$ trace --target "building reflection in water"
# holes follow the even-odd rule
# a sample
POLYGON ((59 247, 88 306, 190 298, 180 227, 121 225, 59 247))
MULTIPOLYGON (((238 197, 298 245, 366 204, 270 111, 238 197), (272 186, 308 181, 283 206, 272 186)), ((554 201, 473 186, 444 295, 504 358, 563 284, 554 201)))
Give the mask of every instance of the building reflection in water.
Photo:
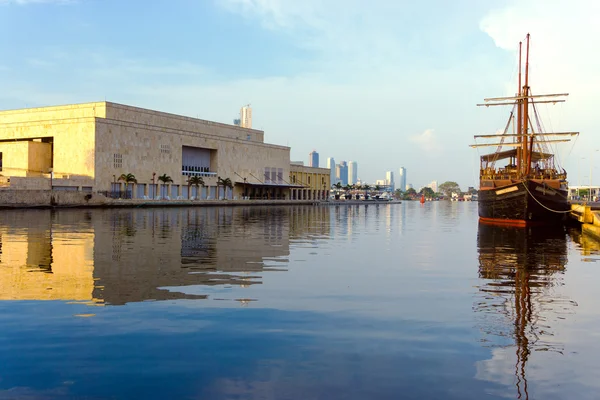
POLYGON ((208 298, 208 295, 180 293, 176 288, 194 285, 210 286, 221 285, 243 287, 262 283, 262 272, 286 270, 290 249, 290 238, 327 237, 330 229, 328 207, 295 206, 291 207, 215 207, 147 209, 73 210, 34 210, 7 212, 0 214, 0 300, 70 300, 102 305, 118 305, 149 300, 188 299, 208 298))
POLYGON ((577 244, 580 250, 581 254, 586 257, 582 261, 589 262, 593 262, 597 261, 600 254, 600 241, 586 234, 582 233, 581 229, 577 228, 573 228, 569 230, 569 234, 573 242, 577 244))
POLYGON ((493 226, 480 223, 478 232, 479 276, 483 281, 480 287, 474 309, 479 315, 480 327, 484 335, 483 342, 495 349, 491 360, 482 361, 477 364, 477 378, 507 383, 504 375, 506 363, 512 365, 517 398, 529 398, 527 378, 527 363, 534 351, 551 351, 562 353, 562 345, 553 340, 553 323, 573 312, 574 302, 561 297, 555 289, 562 284, 563 276, 567 262, 567 235, 564 227, 548 228, 514 228, 493 226))

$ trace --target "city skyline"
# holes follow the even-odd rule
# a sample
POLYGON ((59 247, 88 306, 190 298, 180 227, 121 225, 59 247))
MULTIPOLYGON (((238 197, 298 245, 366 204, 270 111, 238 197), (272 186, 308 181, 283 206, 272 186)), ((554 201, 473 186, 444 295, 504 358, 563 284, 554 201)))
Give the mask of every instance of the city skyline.
POLYGON ((600 14, 600 5, 590 1, 567 3, 541 1, 455 4, 438 0, 425 4, 383 0, 375 6, 356 2, 347 8, 341 0, 293 2, 284 0, 260 1, 225 0, 210 2, 185 2, 178 0, 146 9, 140 19, 138 3, 50 0, 0 0, 0 35, 10 39, 0 43, 2 53, 11 55, 0 60, 0 110, 104 100, 231 124, 232 111, 249 102, 257 112, 252 116, 251 127, 264 130, 266 141, 291 147, 291 159, 302 159, 316 145, 322 154, 342 154, 345 160, 359 160, 362 180, 373 182, 390 167, 390 160, 400 160, 411 173, 411 181, 418 186, 435 179, 456 181, 461 187, 478 186, 478 151, 468 148, 475 134, 496 133, 511 110, 500 108, 479 109, 474 106, 486 97, 514 95, 513 72, 516 66, 518 42, 531 32, 531 81, 534 92, 570 93, 568 103, 541 108, 542 118, 550 116, 552 131, 575 130, 583 134, 559 156, 572 182, 600 179, 600 173, 593 171, 592 151, 600 147, 592 100, 600 85, 594 74, 600 67, 600 58, 580 37, 600 37, 600 27, 594 22, 600 14), (168 21, 159 35, 153 27, 167 15, 178 15, 177 24, 168 21), (566 21, 577 21, 573 29, 555 30, 566 21), (103 29, 99 21, 110 21, 110 29, 103 29), (410 99, 400 93, 413 93, 410 99))

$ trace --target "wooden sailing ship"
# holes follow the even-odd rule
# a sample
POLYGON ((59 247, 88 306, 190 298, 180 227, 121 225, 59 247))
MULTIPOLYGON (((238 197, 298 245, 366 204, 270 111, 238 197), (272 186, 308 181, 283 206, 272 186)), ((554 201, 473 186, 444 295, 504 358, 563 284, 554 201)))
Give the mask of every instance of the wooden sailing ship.
POLYGON ((554 144, 571 141, 568 137, 578 135, 578 132, 544 132, 536 104, 565 102, 566 93, 539 95, 534 95, 529 85, 529 48, 530 34, 526 38, 526 52, 524 74, 524 81, 522 85, 522 41, 519 45, 519 58, 518 91, 516 96, 484 99, 484 103, 477 106, 495 106, 512 105, 513 107, 503 133, 484 135, 475 135, 475 139, 485 139, 499 138, 499 142, 470 145, 473 147, 497 147, 495 152, 480 156, 480 186, 478 195, 479 217, 482 222, 498 223, 523 226, 534 224, 556 223, 564 220, 569 209, 566 171, 557 167, 555 158, 551 148, 554 144))

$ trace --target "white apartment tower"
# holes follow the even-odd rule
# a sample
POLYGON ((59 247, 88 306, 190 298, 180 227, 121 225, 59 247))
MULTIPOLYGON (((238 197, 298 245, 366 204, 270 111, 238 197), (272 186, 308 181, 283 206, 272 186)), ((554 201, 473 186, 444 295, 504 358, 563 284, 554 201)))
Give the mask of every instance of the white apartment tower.
POLYGON ((387 171, 386 173, 386 177, 385 182, 386 180, 386 185, 393 191, 395 190, 395 186, 394 177, 393 171, 387 171))
POLYGON ((349 161, 348 166, 348 184, 352 185, 357 183, 358 181, 358 175, 357 171, 358 169, 358 165, 356 161, 349 161))
POLYGON ((433 191, 437 193, 438 191, 438 182, 436 181, 432 181, 431 183, 426 186, 430 188, 433 190, 433 191))
POLYGON ((244 128, 252 128, 252 110, 250 106, 250 104, 249 104, 245 106, 243 106, 240 110, 240 126, 244 128))

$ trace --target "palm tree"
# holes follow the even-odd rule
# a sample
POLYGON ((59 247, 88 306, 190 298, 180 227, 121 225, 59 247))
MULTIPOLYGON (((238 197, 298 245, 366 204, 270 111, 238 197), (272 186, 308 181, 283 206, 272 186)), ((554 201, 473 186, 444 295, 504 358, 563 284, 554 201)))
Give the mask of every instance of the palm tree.
MULTIPOLYGON (((172 183, 173 181, 171 177, 166 174, 164 174, 158 177, 158 181, 162 182, 164 187, 166 188, 168 183, 172 183)), ((166 195, 161 197, 166 197, 168 193, 165 193, 165 194, 166 195)))
POLYGON ((351 194, 350 197, 348 197, 349 195, 349 193, 352 189, 352 185, 348 184, 347 183, 344 187, 344 188, 346 195, 346 199, 350 198, 351 200, 351 194))
POLYGON ((128 184, 131 183, 137 183, 137 180, 133 174, 129 173, 127 174, 122 174, 118 179, 118 181, 123 181, 128 184))
POLYGON ((137 180, 133 174, 129 173, 125 174, 121 174, 118 179, 118 181, 122 181, 125 182, 126 186, 126 191, 129 184, 132 184, 132 195, 131 197, 133 198, 134 185, 137 184, 137 180))
MULTIPOLYGON (((197 191, 200 185, 203 187, 205 186, 205 183, 202 177, 193 175, 195 176, 193 176, 189 177, 188 182, 188 188, 191 186, 196 186, 197 189, 197 191)), ((188 198, 190 198, 189 193, 189 188, 188 191, 188 198)))
POLYGON ((224 179, 220 177, 218 177, 217 182, 217 193, 219 185, 224 187, 224 197, 227 198, 227 188, 233 189, 233 184, 230 178, 226 178, 224 179))
POLYGON ((368 184, 364 184, 361 188, 365 190, 365 199, 368 199, 369 195, 368 197, 368 192, 371 188, 368 184))
POLYGON ((335 184, 331 186, 336 188, 336 199, 339 199, 339 192, 342 188, 342 186, 341 182, 338 182, 335 184))

